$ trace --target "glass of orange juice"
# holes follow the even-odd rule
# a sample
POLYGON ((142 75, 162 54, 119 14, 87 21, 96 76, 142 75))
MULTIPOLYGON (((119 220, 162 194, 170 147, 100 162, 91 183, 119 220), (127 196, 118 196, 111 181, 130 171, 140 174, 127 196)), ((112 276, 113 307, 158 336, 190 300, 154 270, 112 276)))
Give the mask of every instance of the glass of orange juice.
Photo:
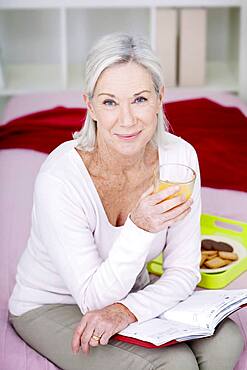
POLYGON ((159 166, 156 174, 155 175, 155 193, 156 193, 174 185, 179 185, 181 190, 165 199, 169 199, 183 194, 185 196, 186 200, 189 199, 193 191, 194 183, 195 183, 196 175, 195 171, 191 168, 183 164, 173 163, 168 163, 159 166))

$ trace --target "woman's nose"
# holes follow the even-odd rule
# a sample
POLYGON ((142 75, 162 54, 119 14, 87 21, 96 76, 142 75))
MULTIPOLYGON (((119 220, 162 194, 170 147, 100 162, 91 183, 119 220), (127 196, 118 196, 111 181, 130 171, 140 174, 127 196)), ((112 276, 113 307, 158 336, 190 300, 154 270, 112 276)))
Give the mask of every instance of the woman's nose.
POLYGON ((125 127, 134 125, 135 123, 135 118, 130 105, 129 104, 123 105, 125 106, 120 107, 120 117, 119 115, 120 126, 125 126, 125 127))

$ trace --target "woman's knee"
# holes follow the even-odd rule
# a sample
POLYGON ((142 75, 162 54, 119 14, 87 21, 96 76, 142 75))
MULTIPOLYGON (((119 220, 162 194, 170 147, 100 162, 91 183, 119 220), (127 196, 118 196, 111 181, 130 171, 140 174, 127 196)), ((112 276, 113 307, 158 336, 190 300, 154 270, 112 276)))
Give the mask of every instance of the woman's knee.
POLYGON ((199 370, 197 362, 193 352, 192 351, 189 346, 188 347, 186 343, 182 343, 172 346, 164 348, 164 352, 162 357, 162 354, 160 358, 161 362, 159 366, 154 366, 154 370, 199 370))
POLYGON ((216 345, 217 349, 217 356, 227 360, 231 363, 236 363, 240 355, 243 350, 244 344, 244 340, 241 333, 240 329, 236 323, 230 319, 226 319, 217 328, 214 336, 212 337, 216 339, 212 341, 211 352, 216 345))
POLYGON ((244 341, 239 328, 237 324, 230 319, 226 319, 218 326, 213 336, 206 338, 200 339, 190 343, 191 348, 195 354, 200 370, 213 370, 217 369, 232 370, 237 362, 242 351, 244 346, 244 341))
POLYGON ((225 351, 230 352, 227 356, 230 362, 231 360, 234 366, 237 362, 243 350, 244 346, 244 339, 241 332, 239 327, 235 322, 230 319, 226 319, 224 323, 222 323, 222 335, 226 337, 226 342, 225 351))

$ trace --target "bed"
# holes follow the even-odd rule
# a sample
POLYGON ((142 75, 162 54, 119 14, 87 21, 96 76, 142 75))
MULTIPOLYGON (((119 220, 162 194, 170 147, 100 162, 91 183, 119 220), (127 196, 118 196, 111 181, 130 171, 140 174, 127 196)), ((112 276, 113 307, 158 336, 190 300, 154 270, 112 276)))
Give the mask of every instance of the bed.
MULTIPOLYGON (((18 149, 5 149, 0 151, 0 174, 1 182, 0 203, 1 220, 0 227, 1 242, 0 251, 0 329, 0 368, 4 370, 39 370, 43 369, 50 370, 58 369, 57 367, 24 343, 17 335, 8 322, 8 312, 7 308, 8 300, 15 282, 16 266, 19 258, 24 248, 29 233, 34 181, 39 169, 47 154, 36 151, 16 148, 18 149)), ((5 125, 11 120, 27 114, 49 109, 59 106, 72 107, 83 107, 82 97, 80 91, 58 93, 25 95, 11 98, 5 109, 1 124, 5 125)), ((203 212, 247 222, 247 192, 230 189, 223 189, 208 187, 202 187, 202 206, 203 212)), ((247 105, 236 96, 228 94, 211 92, 206 93, 199 90, 188 90, 170 89, 167 93, 166 102, 179 101, 201 97, 208 97, 212 100, 225 106, 230 106, 239 108, 243 114, 247 117, 247 105)), ((247 309, 243 309, 231 315, 240 327, 245 339, 245 349, 234 370, 247 370, 247 309)), ((247 271, 225 288, 235 289, 247 287, 247 271)))

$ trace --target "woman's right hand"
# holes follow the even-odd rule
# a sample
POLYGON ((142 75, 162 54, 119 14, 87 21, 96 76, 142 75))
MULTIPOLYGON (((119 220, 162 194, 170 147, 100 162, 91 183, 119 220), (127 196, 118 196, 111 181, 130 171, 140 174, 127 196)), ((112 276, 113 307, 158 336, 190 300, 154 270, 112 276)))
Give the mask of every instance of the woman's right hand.
POLYGON ((142 195, 134 209, 131 211, 130 216, 131 220, 135 223, 135 225, 144 230, 155 233, 161 231, 186 217, 186 215, 190 212, 192 203, 194 203, 190 197, 186 202, 184 196, 179 195, 169 199, 165 199, 179 191, 179 186, 172 186, 165 189, 157 193, 153 193, 154 187, 153 185, 144 193, 142 195))

